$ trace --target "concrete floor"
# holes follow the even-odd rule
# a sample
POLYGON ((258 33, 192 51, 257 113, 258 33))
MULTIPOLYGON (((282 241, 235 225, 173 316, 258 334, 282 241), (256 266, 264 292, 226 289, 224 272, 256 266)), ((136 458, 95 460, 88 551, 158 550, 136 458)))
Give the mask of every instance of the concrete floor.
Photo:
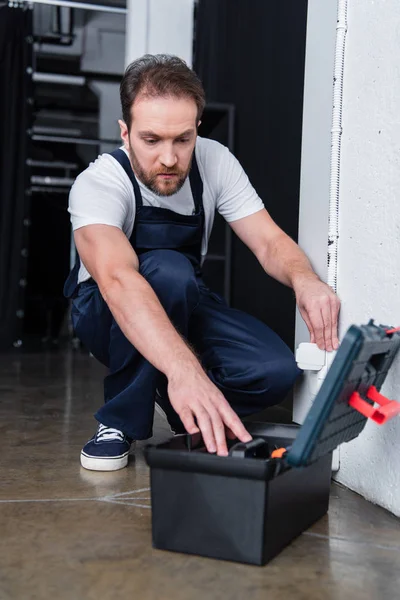
MULTIPOLYGON (((95 423, 91 415, 102 399, 102 368, 92 359, 80 353, 62 352, 56 354, 12 354, 0 356, 0 426, 1 440, 0 537, 0 599, 117 600, 129 597, 147 600, 265 600, 365 600, 400 598, 400 524, 398 519, 347 490, 333 485, 329 515, 302 535, 267 566, 262 568, 152 550, 148 471, 142 457, 142 443, 127 469, 114 473, 91 473, 80 468, 79 459, 80 446, 93 434, 95 423)), ((156 439, 160 441, 168 437, 168 429, 162 422, 156 421, 156 439)))

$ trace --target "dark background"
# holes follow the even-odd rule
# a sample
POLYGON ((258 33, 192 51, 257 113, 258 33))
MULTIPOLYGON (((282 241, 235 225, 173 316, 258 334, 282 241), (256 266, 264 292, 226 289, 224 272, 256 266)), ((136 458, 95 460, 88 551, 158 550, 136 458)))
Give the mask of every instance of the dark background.
MULTIPOLYGON (((272 217, 285 232, 297 241, 299 200, 303 91, 307 5, 307 0, 268 1, 264 0, 201 0, 198 5, 196 19, 194 67, 204 84, 208 101, 235 104, 235 140, 234 151, 272 217)), ((247 311, 268 324, 292 347, 294 343, 295 303, 293 292, 266 275, 254 257, 235 236, 233 242, 232 285, 231 304, 237 308, 247 311)))

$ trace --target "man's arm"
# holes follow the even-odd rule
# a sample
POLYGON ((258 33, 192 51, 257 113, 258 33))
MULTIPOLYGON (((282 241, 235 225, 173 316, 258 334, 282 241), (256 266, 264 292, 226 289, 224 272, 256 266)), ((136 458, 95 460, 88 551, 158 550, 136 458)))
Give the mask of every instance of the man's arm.
POLYGON ((299 310, 310 332, 312 342, 316 342, 320 348, 330 351, 337 348, 339 344, 337 329, 338 315, 340 307, 340 301, 330 287, 318 278, 305 254, 295 242, 279 228, 265 209, 250 216, 230 223, 233 230, 255 255, 267 273, 282 283, 294 289, 299 310))
POLYGON ((146 359, 167 376, 169 397, 172 405, 179 415, 187 431, 193 433, 201 430, 208 450, 223 455, 227 454, 225 426, 243 441, 249 441, 251 437, 216 386, 208 378, 197 359, 189 347, 173 326, 153 290, 139 272, 139 260, 127 238, 119 228, 105 225, 88 225, 75 231, 74 235, 77 249, 83 263, 99 287, 100 292, 125 336, 146 359))

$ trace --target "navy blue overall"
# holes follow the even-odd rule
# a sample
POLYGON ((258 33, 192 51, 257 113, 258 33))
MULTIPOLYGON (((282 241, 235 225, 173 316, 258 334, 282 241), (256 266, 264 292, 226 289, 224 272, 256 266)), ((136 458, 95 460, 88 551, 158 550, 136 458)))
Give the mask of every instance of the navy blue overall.
MULTIPOLYGON (((237 414, 241 417, 253 414, 282 401, 300 372, 289 348, 270 328, 251 316, 229 307, 221 297, 208 289, 201 278, 201 246, 204 228, 203 185, 194 154, 189 177, 195 209, 192 215, 180 215, 168 209, 143 205, 140 189, 127 156, 121 149, 111 154, 124 168, 133 185, 136 203, 136 214, 130 242, 139 258, 139 272, 151 286, 174 326, 195 349, 209 377, 223 393, 237 414)), ((93 278, 78 285, 79 260, 66 282, 65 295, 72 298, 72 320, 75 333, 95 357, 109 368, 109 373, 104 382, 105 403, 94 416, 100 423, 122 430, 127 436, 137 440, 151 438, 153 421, 156 388, 166 397, 167 379, 138 352, 121 331, 101 295, 93 278)), ((169 404, 170 422, 176 430, 183 425, 169 404)))

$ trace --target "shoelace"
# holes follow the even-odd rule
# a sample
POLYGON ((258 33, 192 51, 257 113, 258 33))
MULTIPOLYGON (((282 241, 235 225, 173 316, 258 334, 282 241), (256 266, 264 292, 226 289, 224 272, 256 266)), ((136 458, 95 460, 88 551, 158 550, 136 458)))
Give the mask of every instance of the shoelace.
POLYGON ((122 442, 124 439, 124 434, 119 430, 114 428, 108 427, 100 423, 96 436, 96 441, 100 442, 103 441, 118 441, 122 442))

